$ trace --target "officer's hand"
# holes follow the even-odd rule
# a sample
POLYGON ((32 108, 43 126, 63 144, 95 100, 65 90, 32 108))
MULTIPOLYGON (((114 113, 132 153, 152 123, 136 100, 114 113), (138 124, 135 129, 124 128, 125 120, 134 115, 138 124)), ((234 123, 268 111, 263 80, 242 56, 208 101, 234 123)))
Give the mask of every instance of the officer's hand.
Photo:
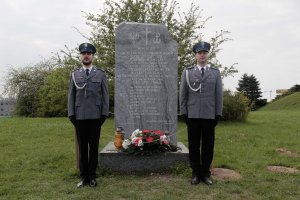
POLYGON ((183 119, 184 119, 186 124, 188 124, 188 118, 187 114, 183 114, 182 117, 183 115, 183 119))
POLYGON ((107 117, 104 115, 102 115, 100 119, 100 126, 102 126, 105 121, 107 117))
POLYGON ((214 126, 216 126, 221 118, 221 116, 220 115, 216 115, 215 118, 214 122, 214 126))
POLYGON ((69 117, 69 118, 72 124, 76 127, 77 123, 76 116, 74 115, 70 116, 69 117))

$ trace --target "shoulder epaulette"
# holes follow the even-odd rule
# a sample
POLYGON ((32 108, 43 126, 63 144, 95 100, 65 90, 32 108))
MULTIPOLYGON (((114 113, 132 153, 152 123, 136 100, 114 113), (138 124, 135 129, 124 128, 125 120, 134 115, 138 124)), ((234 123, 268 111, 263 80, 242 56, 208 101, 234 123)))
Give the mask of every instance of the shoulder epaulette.
POLYGON ((220 70, 218 68, 211 66, 210 68, 214 70, 220 70))
POLYGON ((71 71, 74 72, 80 69, 80 67, 78 67, 74 69, 71 71))
POLYGON ((191 66, 187 67, 187 69, 193 69, 194 67, 195 66, 191 66))
POLYGON ((97 70, 102 70, 100 71, 104 72, 106 71, 100 68, 96 67, 97 70))

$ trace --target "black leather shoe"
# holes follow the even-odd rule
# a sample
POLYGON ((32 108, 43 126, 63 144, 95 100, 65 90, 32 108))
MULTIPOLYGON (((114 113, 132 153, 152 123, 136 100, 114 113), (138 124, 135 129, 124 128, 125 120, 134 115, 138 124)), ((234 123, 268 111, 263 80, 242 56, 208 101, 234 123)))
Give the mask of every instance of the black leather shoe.
POLYGON ((213 184, 212 180, 208 177, 202 177, 201 179, 204 183, 208 185, 212 185, 213 184))
POLYGON ((200 181, 198 177, 197 176, 193 176, 191 180, 191 184, 194 185, 196 185, 200 183, 200 181))
POLYGON ((90 187, 96 187, 97 186, 97 182, 96 179, 91 179, 90 182, 90 187))
POLYGON ((83 187, 84 186, 88 184, 86 183, 88 183, 86 179, 81 179, 77 184, 77 188, 83 187))

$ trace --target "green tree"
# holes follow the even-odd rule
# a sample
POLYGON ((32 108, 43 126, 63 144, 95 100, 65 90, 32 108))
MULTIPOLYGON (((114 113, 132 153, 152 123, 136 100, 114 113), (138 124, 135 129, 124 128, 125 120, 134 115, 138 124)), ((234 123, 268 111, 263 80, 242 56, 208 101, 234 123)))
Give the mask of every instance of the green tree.
POLYGON ((300 92, 300 85, 296 84, 297 85, 292 86, 288 91, 291 93, 298 92, 300 92))
POLYGON ((17 100, 14 112, 14 114, 24 116, 37 117, 37 111, 39 104, 38 92, 41 86, 43 86, 45 81, 47 77, 50 72, 54 67, 53 63, 49 60, 45 60, 33 66, 29 66, 24 68, 12 68, 8 74, 5 82, 4 93, 11 97, 16 98, 17 100))
MULTIPOLYGON (((115 33, 115 28, 121 23, 126 21, 144 23, 151 23, 162 24, 166 26, 173 38, 178 44, 179 73, 181 73, 183 67, 188 66, 194 62, 194 56, 192 52, 192 47, 194 43, 202 40, 201 30, 204 29, 206 23, 210 18, 203 18, 201 15, 202 11, 199 6, 192 4, 189 10, 185 13, 176 12, 179 10, 178 3, 174 0, 171 1, 167 0, 120 0, 119 3, 115 1, 107 0, 105 2, 105 8, 101 13, 96 15, 90 13, 86 15, 87 23, 92 29, 92 33, 89 39, 96 46, 97 50, 95 63, 99 66, 103 67, 111 78, 114 77, 115 33)), ((237 72, 233 65, 229 67, 223 67, 217 59, 217 53, 221 50, 220 45, 230 39, 225 37, 224 37, 229 31, 220 31, 212 38, 210 42, 212 45, 210 56, 210 62, 216 66, 222 69, 222 74, 226 76, 237 72)))
POLYGON ((52 71, 47 77, 44 84, 39 89, 38 95, 39 101, 38 116, 45 117, 52 117, 67 116, 67 103, 68 83, 70 71, 72 70, 72 67, 66 68, 68 67, 63 67, 65 68, 58 68, 52 71))
POLYGON ((67 116, 67 98, 69 82, 71 72, 80 65, 79 57, 76 57, 77 51, 73 50, 69 50, 66 46, 66 51, 62 51, 63 53, 63 58, 58 54, 52 58, 56 63, 56 68, 51 71, 48 75, 44 82, 44 84, 40 87, 38 92, 39 106, 38 111, 37 109, 38 116, 45 117, 56 117, 67 116))
POLYGON ((262 98, 262 93, 260 87, 259 88, 260 83, 259 82, 253 74, 252 75, 248 75, 246 72, 245 75, 244 73, 239 81, 237 91, 244 92, 244 94, 248 97, 250 101, 250 105, 254 105, 256 100, 258 100, 261 96, 262 98))
MULTIPOLYGON (((116 1, 106 0, 105 3, 105 9, 99 14, 86 14, 87 23, 92 29, 92 33, 89 39, 97 48, 96 58, 94 63, 107 71, 110 88, 111 99, 113 99, 114 87, 114 66, 115 62, 114 58, 115 52, 115 28, 121 23, 126 21, 144 23, 151 23, 162 24, 166 26, 173 38, 178 44, 178 56, 179 64, 178 74, 179 79, 183 68, 190 65, 195 62, 194 55, 192 51, 192 47, 196 42, 201 41, 203 36, 201 33, 210 17, 204 19, 201 15, 202 11, 199 6, 192 4, 187 12, 179 12, 179 8, 178 3, 174 0, 121 0, 117 2, 116 1)), ((223 77, 236 73, 237 71, 234 66, 235 64, 228 67, 223 67, 217 59, 217 53, 221 51, 220 45, 229 40, 229 38, 224 37, 229 31, 220 31, 212 38, 210 42, 212 46, 210 56, 210 63, 219 68, 223 77)))

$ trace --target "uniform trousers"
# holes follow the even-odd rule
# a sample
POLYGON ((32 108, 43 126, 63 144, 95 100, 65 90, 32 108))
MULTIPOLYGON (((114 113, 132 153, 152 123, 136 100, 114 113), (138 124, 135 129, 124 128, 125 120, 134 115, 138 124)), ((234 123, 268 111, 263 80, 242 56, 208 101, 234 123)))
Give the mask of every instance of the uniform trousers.
POLYGON ((89 119, 85 120, 77 120, 76 129, 76 133, 78 142, 79 152, 79 163, 80 177, 84 179, 92 179, 96 178, 96 171, 98 163, 98 154, 99 142, 101 127, 100 123, 100 119, 89 119))
POLYGON ((215 129, 215 119, 204 119, 192 118, 188 118, 187 122, 188 134, 189 156, 191 168, 192 168, 193 176, 204 177, 208 177, 211 175, 210 168, 213 158, 214 151, 215 129))

